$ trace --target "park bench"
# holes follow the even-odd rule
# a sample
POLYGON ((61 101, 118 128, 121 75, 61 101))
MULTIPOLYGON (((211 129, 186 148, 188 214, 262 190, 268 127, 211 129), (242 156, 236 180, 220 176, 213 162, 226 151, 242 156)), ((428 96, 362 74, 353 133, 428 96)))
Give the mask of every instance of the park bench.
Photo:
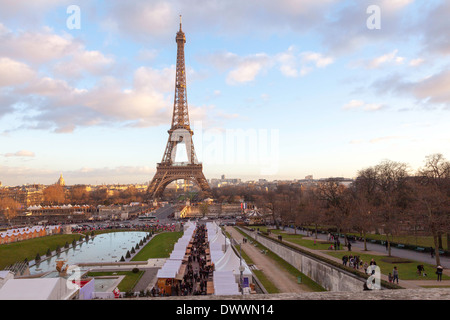
POLYGON ((372 240, 374 239, 370 240, 370 242, 375 243, 376 241, 377 240, 372 240))
POLYGON ((402 244, 398 244, 397 247, 399 248, 403 248, 406 246, 402 244))
POLYGON ((419 251, 425 251, 425 248, 421 247, 417 247, 416 250, 419 251))

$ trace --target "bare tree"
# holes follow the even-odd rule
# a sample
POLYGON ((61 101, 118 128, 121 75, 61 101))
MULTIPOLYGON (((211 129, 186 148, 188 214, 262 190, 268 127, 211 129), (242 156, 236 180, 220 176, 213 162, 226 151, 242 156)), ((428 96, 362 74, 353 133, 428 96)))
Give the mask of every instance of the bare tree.
POLYGON ((378 223, 382 225, 386 236, 388 251, 388 255, 391 256, 391 244, 393 236, 397 233, 409 200, 407 181, 408 175, 407 164, 388 160, 384 160, 379 164, 374 167, 376 174, 376 179, 375 177, 377 192, 377 202, 374 211, 378 223))
POLYGON ((363 169, 358 172, 358 177, 352 185, 351 188, 354 204, 354 210, 351 215, 352 225, 360 234, 364 240, 364 250, 367 251, 367 233, 375 229, 376 225, 374 219, 374 215, 376 204, 379 203, 377 196, 377 174, 375 168, 366 168, 368 169, 363 169))
POLYGON ((0 210, 8 221, 8 225, 10 221, 10 220, 14 218, 17 214, 17 212, 20 208, 20 203, 11 198, 7 197, 0 199, 0 210))
POLYGON ((434 247, 437 266, 440 262, 439 248, 442 248, 441 236, 447 232, 447 238, 450 230, 450 162, 445 159, 441 154, 434 154, 426 157, 425 166, 418 171, 417 177, 414 181, 415 199, 413 207, 413 216, 418 219, 421 224, 430 232, 434 240, 434 247))
POLYGON ((324 223, 335 226, 339 234, 349 227, 349 218, 351 207, 351 203, 346 190, 347 188, 339 182, 339 180, 330 178, 323 182, 319 183, 315 193, 318 200, 322 200, 325 206, 324 211, 324 223))
POLYGON ((61 204, 65 203, 65 194, 64 187, 60 185, 56 184, 54 185, 49 186, 43 190, 44 201, 45 203, 50 205, 61 204))
POLYGON ((304 226, 308 226, 313 225, 315 228, 315 237, 317 240, 318 234, 318 227, 322 222, 325 210, 326 210, 326 202, 318 197, 316 193, 318 191, 314 188, 310 188, 303 193, 301 198, 297 206, 296 216, 295 218, 296 224, 304 226))

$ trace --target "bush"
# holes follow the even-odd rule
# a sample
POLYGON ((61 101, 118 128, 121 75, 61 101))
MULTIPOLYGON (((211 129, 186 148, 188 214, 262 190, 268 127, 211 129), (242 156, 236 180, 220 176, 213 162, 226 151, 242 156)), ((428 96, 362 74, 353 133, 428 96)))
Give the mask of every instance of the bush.
POLYGON ((122 262, 126 261, 124 260, 126 259, 122 256, 120 260, 122 262))
POLYGON ((35 258, 35 261, 40 261, 41 259, 40 255, 38 252, 35 258))
POLYGON ((131 258, 131 256, 130 251, 127 251, 126 256, 126 258, 131 258))
POLYGON ((138 273, 139 271, 139 269, 135 267, 135 268, 132 269, 133 274, 134 273, 138 273))
POLYGON ((135 254, 136 253, 134 247, 132 247, 131 252, 133 254, 135 254))

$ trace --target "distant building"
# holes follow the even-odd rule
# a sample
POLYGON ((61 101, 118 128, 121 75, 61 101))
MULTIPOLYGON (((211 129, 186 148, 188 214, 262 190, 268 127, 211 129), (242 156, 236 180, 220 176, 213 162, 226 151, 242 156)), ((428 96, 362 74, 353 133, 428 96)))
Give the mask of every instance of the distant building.
POLYGON ((57 182, 56 184, 64 187, 65 185, 65 181, 63 177, 62 172, 60 176, 60 177, 57 182))

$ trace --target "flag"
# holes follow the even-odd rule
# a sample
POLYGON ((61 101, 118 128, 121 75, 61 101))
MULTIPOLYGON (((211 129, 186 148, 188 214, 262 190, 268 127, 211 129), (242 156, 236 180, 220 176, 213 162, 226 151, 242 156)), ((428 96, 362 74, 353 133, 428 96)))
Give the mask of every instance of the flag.
POLYGON ((113 291, 115 298, 119 298, 120 296, 120 291, 117 286, 113 291))

